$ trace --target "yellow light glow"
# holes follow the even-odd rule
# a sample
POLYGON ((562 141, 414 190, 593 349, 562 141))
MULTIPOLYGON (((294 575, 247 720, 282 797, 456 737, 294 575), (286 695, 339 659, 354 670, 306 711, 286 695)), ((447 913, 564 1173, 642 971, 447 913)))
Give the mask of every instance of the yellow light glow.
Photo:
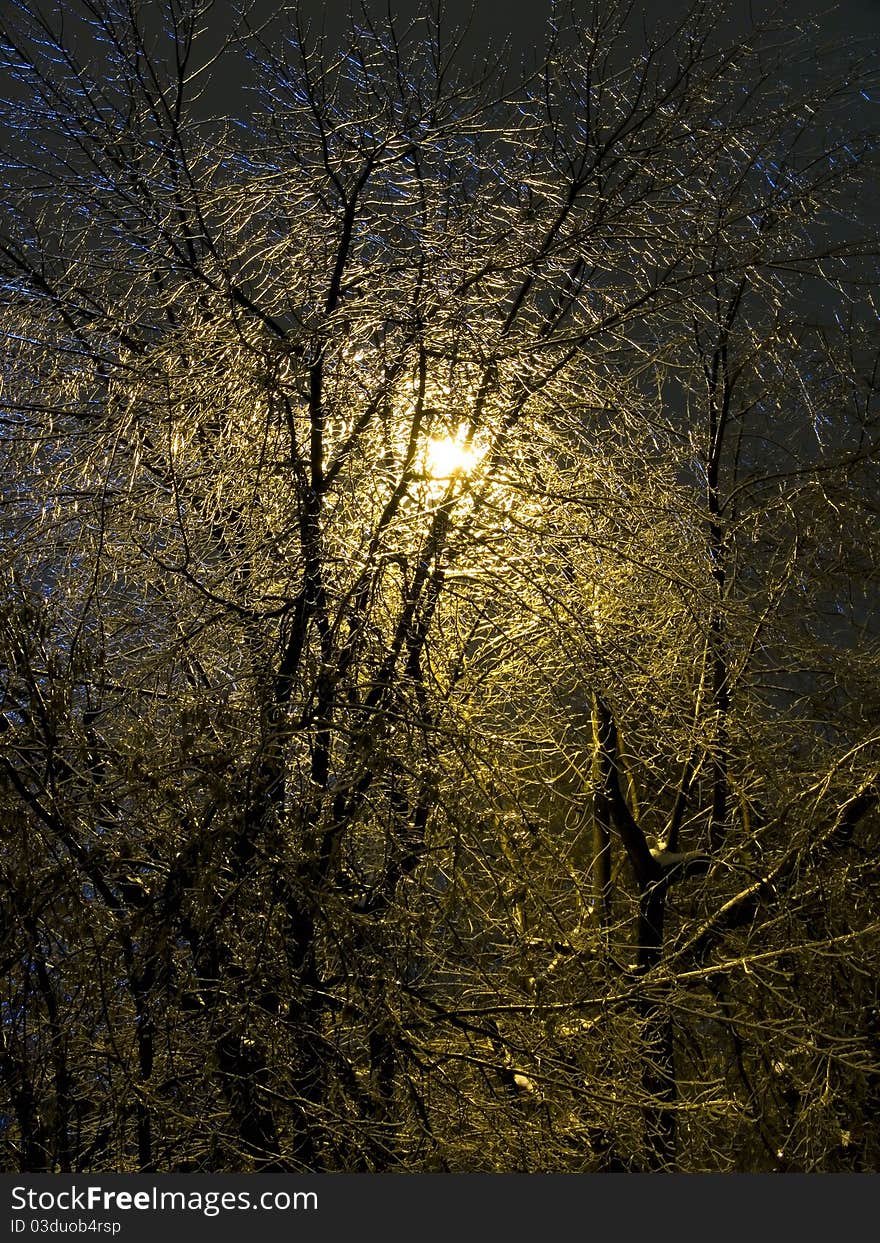
POLYGON ((472 447, 465 447, 465 436, 463 428, 456 437, 433 438, 428 441, 426 448, 425 470, 427 475, 434 479, 447 479, 456 474, 468 474, 478 463, 482 454, 472 447))

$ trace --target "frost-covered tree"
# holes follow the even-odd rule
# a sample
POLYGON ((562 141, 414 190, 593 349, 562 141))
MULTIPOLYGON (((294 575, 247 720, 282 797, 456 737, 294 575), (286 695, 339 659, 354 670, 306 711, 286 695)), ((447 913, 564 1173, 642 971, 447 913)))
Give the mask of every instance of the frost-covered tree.
POLYGON ((3 836, 3 1124, 8 1166, 29 1170, 823 1170, 876 1168, 880 1041, 877 1005, 877 497, 876 238, 863 198, 877 167, 870 109, 877 69, 852 50, 832 55, 786 16, 725 35, 724 20, 703 4, 635 39, 631 13, 610 2, 554 13, 543 54, 516 76, 501 57, 476 65, 433 7, 409 24, 361 15, 341 48, 312 37, 295 7, 266 25, 245 8, 221 40, 211 0, 77 0, 62 7, 9 0, 0 19, 4 223, 0 239, 4 330, 0 813, 3 836), (253 83, 243 121, 210 84, 231 68, 253 83))

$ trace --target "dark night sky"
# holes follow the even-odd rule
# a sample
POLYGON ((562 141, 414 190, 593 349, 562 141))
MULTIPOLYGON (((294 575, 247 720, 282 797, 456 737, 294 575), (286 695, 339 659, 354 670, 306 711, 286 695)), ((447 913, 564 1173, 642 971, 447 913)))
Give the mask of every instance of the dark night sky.
MULTIPOLYGON (((540 45, 547 15, 550 9, 550 0, 477 0, 473 6, 470 0, 444 0, 448 17, 457 24, 464 24, 470 16, 469 44, 475 50, 497 48, 507 40, 510 48, 509 61, 513 67, 524 57, 528 60, 540 45)), ((819 0, 791 0, 790 9, 800 17, 812 10, 831 9, 822 16, 822 26, 832 40, 849 35, 865 40, 876 48, 880 40, 880 0, 841 0, 835 9, 819 0)), ((349 0, 301 0, 304 11, 312 16, 317 29, 323 25, 330 36, 346 29, 349 0)), ((419 11, 421 0, 366 0, 368 9, 380 24, 389 9, 403 20, 419 11)), ((646 11, 650 22, 673 17, 689 7, 688 0, 645 0, 642 4, 637 1, 636 9, 646 11)), ((778 0, 735 0, 733 7, 734 19, 747 23, 749 12, 779 11, 778 0)), ((274 7, 273 0, 257 0, 267 13, 274 7)), ((575 0, 576 6, 589 10, 589 0, 575 0)), ((640 29, 641 19, 634 19, 634 33, 640 29)), ((359 9, 359 0, 354 0, 353 8, 359 9)), ((233 72, 231 64, 225 72, 233 72)))
MULTIPOLYGON (((534 45, 550 7, 549 0, 476 0, 472 29, 474 39, 486 44, 508 35, 517 52, 527 50, 534 45)), ((842 0, 836 10, 822 18, 829 33, 880 37, 880 0, 842 0)), ((347 6, 345 0, 305 0, 305 8, 314 12, 317 18, 326 21, 329 28, 344 22, 347 6)), ((388 7, 402 18, 419 10, 418 0, 390 0, 390 6, 383 0, 373 0, 369 7, 379 15, 388 7)), ((643 6, 654 17, 667 14, 671 16, 687 7, 687 0, 656 0, 643 6)), ((446 0, 447 13, 455 19, 464 20, 471 10, 471 0, 446 0)), ((802 0, 791 7, 800 15, 813 8, 819 11, 832 5, 806 3, 802 0)), ((779 5, 771 0, 768 4, 753 3, 751 7, 758 13, 763 9, 778 9, 779 5)), ((749 0, 742 0, 738 7, 746 14, 749 8, 749 0)))
MULTIPOLYGON (((486 45, 508 36, 515 52, 528 52, 540 37, 541 30, 550 7, 549 0, 476 0, 471 31, 475 42, 486 45)), ((830 34, 880 38, 880 0, 841 0, 837 8, 823 17, 823 24, 830 34)), ((327 22, 328 27, 344 22, 348 5, 343 0, 305 0, 305 7, 327 22)), ((673 16, 687 7, 687 0, 656 0, 643 6, 652 17, 673 16)), ((465 21, 471 9, 471 0, 446 0, 446 10, 453 19, 465 21)), ((389 6, 394 13, 402 17, 419 10, 418 0, 390 0, 389 6)), ((791 4, 792 9, 800 15, 813 8, 818 11, 832 6, 820 2, 813 4, 802 1, 791 4)), ((764 4, 757 1, 750 6, 756 12, 767 9, 778 10, 779 5, 772 0, 764 4)), ((378 14, 386 10, 386 0, 374 0, 369 6, 378 14)), ((745 16, 749 10, 749 0, 742 0, 737 6, 745 16)))

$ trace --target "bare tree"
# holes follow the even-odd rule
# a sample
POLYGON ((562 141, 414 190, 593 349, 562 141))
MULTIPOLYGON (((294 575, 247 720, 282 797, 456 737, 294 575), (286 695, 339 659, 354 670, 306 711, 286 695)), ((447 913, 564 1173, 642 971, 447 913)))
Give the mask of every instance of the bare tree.
POLYGON ((544 57, 513 81, 501 57, 475 67, 433 8, 409 25, 360 16, 341 51, 312 37, 296 8, 263 27, 247 9, 221 48, 210 31, 211 1, 79 0, 62 11, 14 0, 0 21, 5 73, 3 287, 5 325, 2 692, 4 1057, 6 1160, 22 1169, 260 1170, 859 1169, 877 1166, 869 1120, 878 1096, 877 948, 876 509, 878 434, 873 230, 859 219, 859 194, 876 158, 858 103, 877 83, 855 52, 818 56, 813 36, 778 18, 725 41, 722 22, 701 4, 632 47, 632 13, 610 4, 553 20, 544 57), (207 87, 224 64, 250 63, 257 102, 248 125, 212 113, 207 87))

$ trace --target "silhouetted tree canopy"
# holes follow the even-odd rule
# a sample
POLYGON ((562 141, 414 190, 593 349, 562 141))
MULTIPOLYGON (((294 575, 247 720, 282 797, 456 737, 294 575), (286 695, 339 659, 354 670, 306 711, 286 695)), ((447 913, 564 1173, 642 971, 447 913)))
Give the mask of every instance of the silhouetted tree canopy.
POLYGON ((742 30, 706 3, 645 27, 613 0, 554 10, 545 47, 520 74, 500 54, 476 61, 432 4, 412 23, 359 13, 343 45, 320 42, 293 5, 269 22, 208 0, 67 0, 62 6, 7 0, 0 12, 3 332, 0 650, 0 769, 3 1148, 5 1168, 27 1171, 806 1171, 877 1170, 880 1073, 878 822, 878 409, 876 52, 826 48, 805 18, 787 10, 742 30), (220 114, 223 73, 245 80, 248 117, 220 114))

